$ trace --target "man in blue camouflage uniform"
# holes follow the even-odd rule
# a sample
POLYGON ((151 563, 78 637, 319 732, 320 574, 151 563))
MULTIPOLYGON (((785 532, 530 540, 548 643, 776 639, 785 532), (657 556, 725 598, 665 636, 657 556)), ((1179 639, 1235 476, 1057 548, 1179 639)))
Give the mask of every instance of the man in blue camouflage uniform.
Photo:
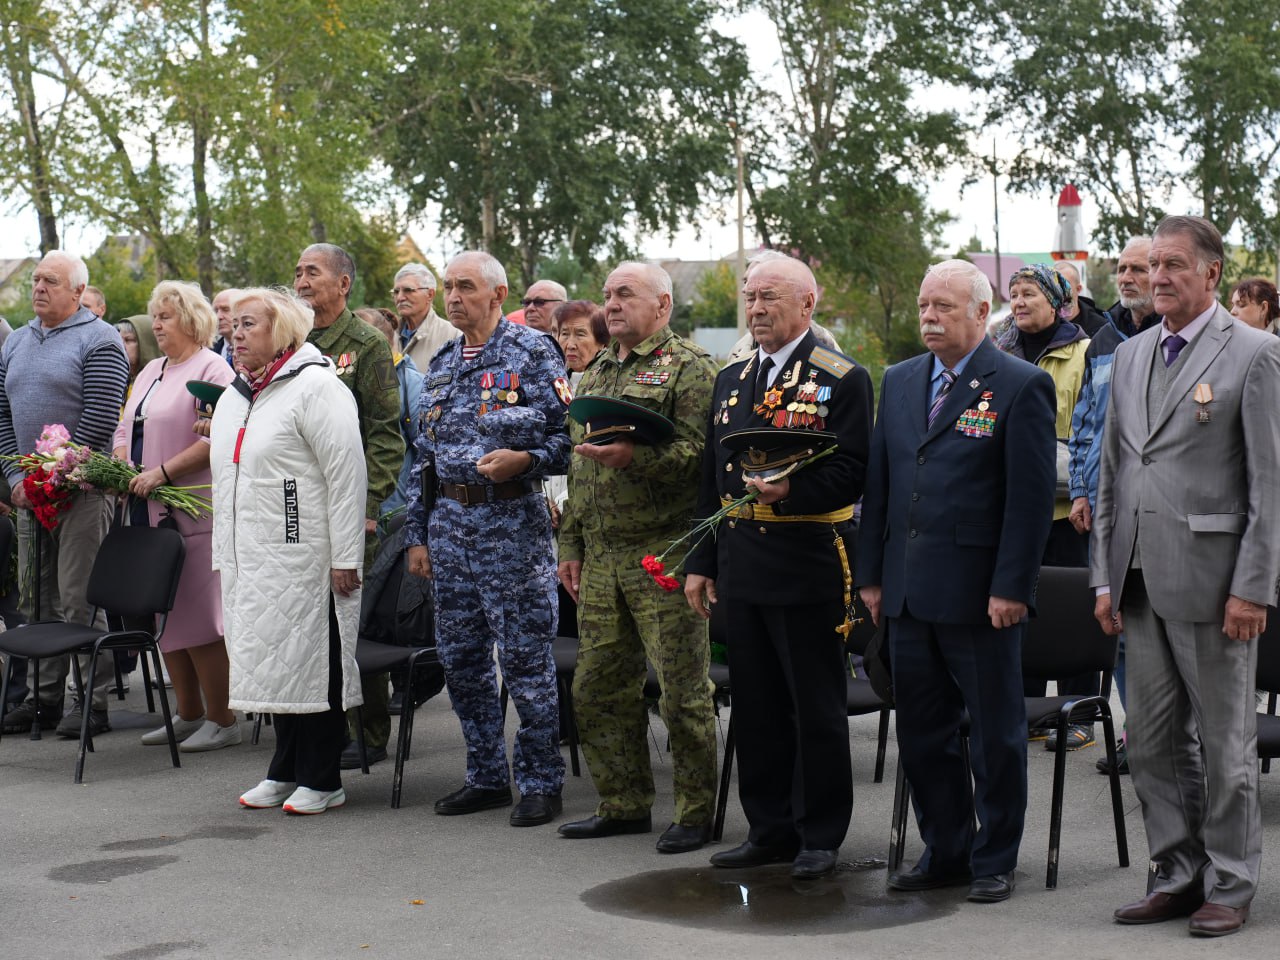
POLYGON ((564 766, 558 745, 558 704, 552 648, 558 608, 550 517, 537 480, 565 471, 570 453, 564 417, 569 394, 562 361, 549 337, 506 320, 501 311, 508 289, 502 264, 486 253, 470 252, 458 255, 446 268, 444 286, 447 317, 464 335, 441 348, 429 366, 420 407, 424 421, 419 436, 405 528, 410 572, 433 579, 436 639, 449 691, 468 746, 465 786, 435 803, 438 815, 464 814, 511 804, 510 779, 493 657, 495 642, 503 678, 521 721, 513 752, 514 777, 522 798, 510 817, 513 827, 548 823, 560 813, 564 766))

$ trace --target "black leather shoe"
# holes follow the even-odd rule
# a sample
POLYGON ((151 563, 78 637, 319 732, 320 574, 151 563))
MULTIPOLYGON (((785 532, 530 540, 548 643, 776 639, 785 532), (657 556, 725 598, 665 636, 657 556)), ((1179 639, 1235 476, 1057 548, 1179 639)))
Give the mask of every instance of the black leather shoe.
POLYGON ((434 809, 438 815, 461 815, 511 805, 512 795, 509 787, 487 789, 465 786, 435 802, 434 809))
POLYGON ((511 825, 517 827, 535 826, 548 823, 562 812, 562 800, 560 794, 541 795, 537 794, 529 794, 522 797, 511 813, 510 818, 511 825))
POLYGON ((652 827, 650 814, 643 817, 632 819, 609 818, 593 816, 586 819, 563 824, 557 829, 561 836, 572 839, 593 839, 620 835, 649 833, 652 827))
POLYGON ((968 871, 936 873, 924 870, 918 863, 908 871, 891 873, 887 879, 887 886, 893 890, 913 892, 963 885, 970 882, 971 876, 968 871))
POLYGON ((1007 900, 1013 893, 1015 886, 1015 877, 1013 871, 989 876, 975 877, 970 885, 969 892, 967 897, 968 901, 978 903, 992 903, 1007 900))
POLYGON ((656 850, 661 853, 682 853, 696 850, 708 843, 711 837, 711 827, 710 823, 698 825, 684 825, 673 822, 663 833, 656 843, 656 850))
MULTIPOLYGON (((343 749, 340 759, 340 769, 347 770, 362 768, 358 741, 352 741, 343 749)), ((367 747, 365 752, 369 766, 389 758, 385 746, 373 747, 367 747)))
POLYGON ((737 847, 711 855, 710 862, 713 866, 723 868, 749 868, 778 863, 788 863, 794 861, 799 851, 795 846, 778 847, 759 845, 747 841, 737 847))
POLYGON ((792 877, 796 879, 815 879, 828 875, 834 871, 837 863, 838 850, 812 850, 804 849, 794 859, 791 872, 792 877))

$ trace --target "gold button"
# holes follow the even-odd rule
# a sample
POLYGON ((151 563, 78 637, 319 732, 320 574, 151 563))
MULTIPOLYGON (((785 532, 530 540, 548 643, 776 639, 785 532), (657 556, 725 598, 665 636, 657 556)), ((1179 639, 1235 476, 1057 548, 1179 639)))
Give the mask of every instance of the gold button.
POLYGON ((759 527, 759 531, 762 535, 766 533, 766 527, 762 525, 762 526, 759 527))
POLYGON ((727 463, 725 467, 726 472, 732 472, 733 467, 732 463, 727 463))

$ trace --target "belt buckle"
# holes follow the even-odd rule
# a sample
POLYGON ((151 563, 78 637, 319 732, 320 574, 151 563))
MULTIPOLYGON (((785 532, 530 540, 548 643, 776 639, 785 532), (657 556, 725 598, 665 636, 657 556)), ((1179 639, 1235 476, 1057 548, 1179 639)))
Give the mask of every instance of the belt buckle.
POLYGON ((738 509, 737 514, 738 518, 749 521, 754 519, 754 502, 750 502, 741 505, 738 509))
POLYGON ((467 506, 471 505, 472 501, 471 502, 470 488, 468 484, 463 483, 456 485, 460 495, 457 499, 462 505, 467 506))

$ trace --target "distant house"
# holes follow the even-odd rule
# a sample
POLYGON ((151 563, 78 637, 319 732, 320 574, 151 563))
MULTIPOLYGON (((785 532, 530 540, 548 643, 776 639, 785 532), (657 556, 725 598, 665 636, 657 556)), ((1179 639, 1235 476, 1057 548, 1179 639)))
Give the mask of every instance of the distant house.
POLYGON ((0 259, 0 311, 11 310, 18 306, 24 306, 29 290, 29 276, 39 261, 33 256, 11 259, 0 259))

